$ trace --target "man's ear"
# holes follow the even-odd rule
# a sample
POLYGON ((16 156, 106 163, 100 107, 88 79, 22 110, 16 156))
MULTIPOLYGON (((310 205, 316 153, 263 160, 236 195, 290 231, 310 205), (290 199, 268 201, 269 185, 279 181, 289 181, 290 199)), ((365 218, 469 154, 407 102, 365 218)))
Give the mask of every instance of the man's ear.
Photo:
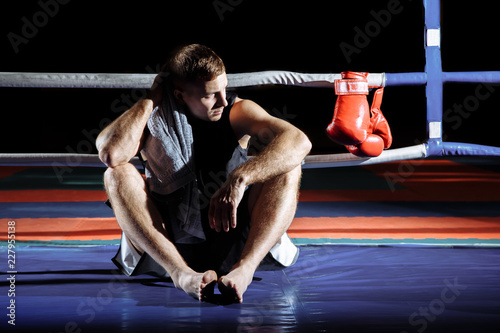
POLYGON ((174 96, 179 103, 184 104, 185 104, 185 102, 183 98, 183 92, 180 90, 176 88, 174 90, 174 96))

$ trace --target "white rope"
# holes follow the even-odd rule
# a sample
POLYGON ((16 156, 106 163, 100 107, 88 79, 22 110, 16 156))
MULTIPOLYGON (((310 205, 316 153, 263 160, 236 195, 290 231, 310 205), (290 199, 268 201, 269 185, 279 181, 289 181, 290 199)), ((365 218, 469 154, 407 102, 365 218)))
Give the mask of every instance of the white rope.
MULTIPOLYGON (((359 158, 349 153, 341 154, 311 155, 307 156, 302 167, 305 168, 324 168, 348 166, 364 165, 389 162, 403 160, 418 159, 427 157, 427 148, 426 143, 414 146, 389 150, 385 150, 380 156, 372 158, 359 158)), ((97 154, 42 154, 0 154, 0 166, 42 166, 65 167, 106 167, 100 160, 97 154)), ((142 168, 142 164, 137 157, 130 161, 137 167, 142 168)))
MULTIPOLYGON (((70 73, 18 73, 0 72, 0 87, 39 88, 104 88, 127 89, 146 89, 150 88, 157 74, 114 74, 70 73)), ((312 74, 283 71, 265 71, 250 73, 228 74, 229 88, 245 87, 261 85, 287 85, 311 87, 332 87, 334 80, 340 78, 340 74, 312 74)), ((385 86, 385 73, 374 73, 368 75, 368 81, 369 85, 374 87, 385 86)))
MULTIPOLYGON (((248 73, 234 74, 228 74, 229 87, 241 87, 261 85, 286 85, 310 87, 326 87, 330 88, 334 86, 334 81, 341 78, 341 74, 315 74, 299 73, 283 71, 267 71, 263 72, 248 73)), ((385 86, 386 76, 385 78, 385 73, 372 73, 368 75, 368 85, 374 87, 385 86)))
POLYGON ((427 144, 421 144, 419 145, 396 149, 384 150, 380 156, 371 158, 360 158, 350 153, 340 154, 316 155, 310 155, 305 158, 305 162, 302 167, 305 169, 308 168, 322 168, 337 167, 362 165, 377 164, 396 161, 425 158, 428 156, 427 151, 427 144))
MULTIPOLYGON (((8 154, 0 154, 0 166, 42 166, 65 167, 105 167, 97 154, 81 154, 59 153, 32 153, 30 154, 14 153, 8 154)), ((139 168, 143 166, 138 158, 135 158, 130 161, 139 168)))

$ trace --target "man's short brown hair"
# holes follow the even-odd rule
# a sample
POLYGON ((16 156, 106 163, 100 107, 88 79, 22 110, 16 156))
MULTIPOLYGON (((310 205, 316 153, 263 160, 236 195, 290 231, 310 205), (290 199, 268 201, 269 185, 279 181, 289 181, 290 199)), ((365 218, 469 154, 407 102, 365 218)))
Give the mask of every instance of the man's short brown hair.
POLYGON ((188 82, 194 82, 200 80, 209 81, 226 72, 223 61, 221 59, 213 50, 206 46, 198 44, 190 44, 176 49, 169 58, 166 64, 165 71, 169 73, 170 77, 175 83, 188 82))

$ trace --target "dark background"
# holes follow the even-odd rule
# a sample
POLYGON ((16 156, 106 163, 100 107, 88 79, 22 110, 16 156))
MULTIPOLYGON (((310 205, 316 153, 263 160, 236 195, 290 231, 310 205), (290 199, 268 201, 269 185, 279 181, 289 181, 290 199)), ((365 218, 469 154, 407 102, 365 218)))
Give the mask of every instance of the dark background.
MULTIPOLYGON (((17 54, 8 37, 12 33, 22 36, 23 17, 32 23, 42 9, 39 1, 13 1, 4 3, 0 11, 0 72, 121 73, 145 73, 157 71, 171 49, 179 44, 196 42, 208 45, 224 59, 228 73, 274 70, 320 73, 338 73, 344 70, 393 73, 423 71, 425 63, 423 41, 423 4, 417 0, 400 0, 399 13, 390 15, 390 20, 357 52, 346 58, 339 45, 343 42, 355 46, 355 26, 362 30, 375 22, 374 14, 386 9, 393 0, 375 1, 298 1, 273 0, 97 1, 70 0, 67 4, 60 4, 51 17, 39 27, 35 36, 19 46, 17 54), (213 3, 229 5, 230 10, 216 10, 213 3)), ((0 152, 61 152, 96 153, 93 142, 99 130, 145 92, 138 90, 98 89, 26 89, 0 88, 1 111, 0 152)), ((467 2, 442 0, 442 50, 444 71, 499 71, 498 18, 495 2, 482 0, 467 2)), ((253 99, 273 114, 283 116, 306 132, 313 142, 313 152, 345 152, 344 148, 329 141, 323 132, 332 118, 336 95, 329 89, 273 87, 265 89, 247 89, 238 91, 241 96, 253 99)), ((446 140, 500 146, 495 124, 500 100, 500 86, 490 87, 494 92, 475 106, 472 111, 460 114, 453 110, 454 104, 461 105, 475 96, 478 84, 445 84, 444 109, 449 120, 443 123, 446 140)), ((425 141, 425 91, 423 86, 386 87, 382 109, 392 127, 395 149, 425 141)), ((41 0, 42 3, 52 3, 56 0, 41 0)))

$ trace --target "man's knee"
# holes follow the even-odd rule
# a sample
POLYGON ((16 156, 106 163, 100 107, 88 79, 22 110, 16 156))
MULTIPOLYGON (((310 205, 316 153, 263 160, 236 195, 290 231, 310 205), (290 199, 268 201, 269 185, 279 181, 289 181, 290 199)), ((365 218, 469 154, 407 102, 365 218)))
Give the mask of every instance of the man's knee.
POLYGON ((258 191, 267 195, 281 196, 286 193, 298 196, 298 193, 300 185, 300 181, 302 173, 301 167, 299 166, 294 169, 288 172, 275 177, 263 183, 263 185, 258 191))
POLYGON ((118 192, 120 188, 125 182, 132 181, 137 181, 137 176, 141 177, 140 176, 136 168, 131 164, 129 163, 121 165, 111 168, 111 167, 106 170, 104 174, 104 185, 106 190, 109 194, 118 192))
POLYGON ((277 177, 277 181, 281 184, 279 185, 294 190, 298 190, 300 183, 302 172, 301 166, 298 166, 292 170, 277 177))

